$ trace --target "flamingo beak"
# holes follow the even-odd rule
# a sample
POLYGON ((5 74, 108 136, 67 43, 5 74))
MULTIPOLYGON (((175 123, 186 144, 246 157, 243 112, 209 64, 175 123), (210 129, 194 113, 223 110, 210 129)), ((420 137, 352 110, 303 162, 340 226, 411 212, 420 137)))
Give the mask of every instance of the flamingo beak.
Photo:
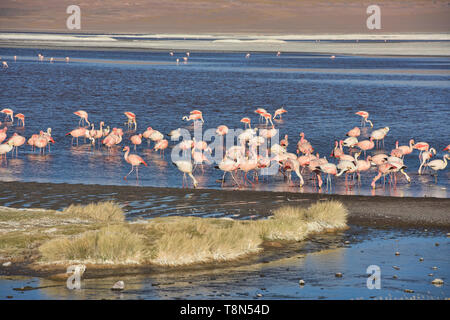
POLYGON ((50 139, 50 143, 51 141, 54 145, 55 142, 53 138, 51 136, 50 139))

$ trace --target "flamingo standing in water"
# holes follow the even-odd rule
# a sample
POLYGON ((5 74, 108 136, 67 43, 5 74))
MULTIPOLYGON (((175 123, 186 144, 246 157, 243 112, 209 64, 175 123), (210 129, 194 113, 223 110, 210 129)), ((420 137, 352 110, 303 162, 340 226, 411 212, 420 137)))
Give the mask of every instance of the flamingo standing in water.
POLYGON ((373 124, 369 119, 368 121, 369 113, 365 111, 359 111, 354 114, 361 116, 362 117, 361 122, 361 126, 365 126, 366 121, 367 122, 367 124, 368 122, 373 129, 373 124))
MULTIPOLYGON (((26 138, 22 136, 21 137, 18 133, 14 133, 12 137, 8 140, 8 142, 11 141, 14 149, 15 149, 16 155, 17 157, 18 152, 18 148, 23 145, 26 141, 26 138)), ((13 151, 14 153, 14 150, 13 151)))
POLYGON ((364 156, 366 156, 366 151, 370 150, 374 148, 375 144, 373 141, 373 140, 372 136, 369 140, 365 140, 361 141, 356 144, 357 147, 364 151, 364 156))
POLYGON ((353 137, 355 138, 359 137, 361 132, 359 127, 354 127, 354 128, 349 131, 348 131, 346 135, 349 137, 353 137))
POLYGON ((450 153, 450 143, 448 146, 443 149, 443 151, 449 151, 450 153))
POLYGON ((141 163, 147 166, 146 162, 139 156, 135 154, 129 154, 130 150, 131 149, 127 146, 126 145, 123 149, 124 152, 125 150, 124 158, 126 162, 132 165, 132 169, 131 170, 124 178, 125 181, 129 175, 133 172, 136 167, 136 178, 138 181, 138 170, 139 166, 141 163))
POLYGON ((71 135, 72 137, 72 146, 73 144, 73 139, 76 138, 77 144, 78 147, 78 138, 80 137, 84 137, 86 134, 87 129, 82 127, 75 129, 65 135, 71 135))
POLYGON ((435 181, 437 184, 437 171, 439 170, 443 170, 446 168, 447 164, 447 159, 450 159, 450 155, 449 154, 445 154, 442 160, 439 159, 431 161, 425 164, 425 166, 430 168, 434 170, 435 172, 435 181))
POLYGON ((225 177, 227 172, 229 172, 232 178, 238 187, 240 187, 239 183, 238 183, 233 174, 233 171, 236 171, 239 167, 240 158, 236 161, 235 161, 226 157, 225 157, 219 164, 216 168, 222 170, 224 173, 222 179, 222 188, 224 185, 225 177))
POLYGON ((128 127, 128 130, 131 130, 131 126, 134 125, 134 130, 135 132, 137 128, 136 115, 132 112, 126 111, 128 112, 124 112, 127 118, 128 119, 126 123, 128 127))
POLYGON ((261 108, 257 108, 254 112, 258 114, 259 114, 260 118, 259 117, 260 123, 263 118, 262 114, 263 115, 264 113, 268 113, 267 112, 265 109, 261 108))
POLYGON ((273 118, 274 120, 277 116, 281 119, 280 120, 282 119, 282 115, 285 113, 287 113, 287 111, 288 110, 284 109, 284 107, 282 107, 280 108, 275 110, 274 116, 273 118))
POLYGON ((168 146, 169 144, 168 140, 164 139, 162 139, 155 144, 154 149, 156 151, 160 151, 161 154, 162 152, 162 156, 164 159, 164 154, 165 150, 168 146))
POLYGON ((5 114, 5 119, 4 121, 9 118, 10 119, 12 123, 14 123, 14 119, 13 117, 14 113, 12 109, 8 108, 5 108, 0 111, 0 112, 5 114))
POLYGON ((373 179, 371 185, 374 190, 376 186, 376 181, 380 179, 382 176, 384 177, 388 174, 392 172, 396 167, 391 164, 387 162, 378 166, 378 173, 373 179))
POLYGON ((384 148, 384 139, 385 137, 389 131, 390 130, 389 127, 386 127, 381 129, 375 130, 371 133, 370 137, 377 141, 377 148, 378 146, 379 140, 382 140, 383 146, 384 148))
POLYGON ((244 123, 244 128, 247 128, 247 124, 248 126, 251 130, 251 119, 247 117, 245 117, 241 119, 240 122, 244 123))
POLYGON ((140 134, 138 135, 134 135, 130 137, 130 140, 131 142, 134 146, 134 151, 136 151, 136 146, 141 144, 142 142, 142 136, 144 135, 140 134))
POLYGON ((79 111, 74 112, 74 114, 80 117, 79 125, 80 127, 83 122, 83 126, 86 122, 90 127, 90 122, 88 120, 88 113, 86 111, 82 110, 77 110, 79 111))
POLYGON ((192 179, 194 188, 197 188, 198 184, 197 180, 195 178, 192 173, 193 169, 193 167, 191 161, 185 160, 181 160, 173 162, 177 167, 179 171, 183 172, 183 180, 182 187, 184 187, 186 182, 186 187, 188 186, 187 181, 186 175, 187 175, 192 179))
POLYGON ((13 149, 13 145, 12 141, 8 141, 7 143, 3 144, 0 145, 0 158, 2 162, 3 160, 3 155, 7 165, 7 159, 6 154, 12 150, 13 149))
POLYGON ((26 126, 25 125, 25 116, 21 113, 19 113, 14 116, 17 118, 18 118, 18 124, 19 126, 21 122, 22 123, 22 127, 26 126))

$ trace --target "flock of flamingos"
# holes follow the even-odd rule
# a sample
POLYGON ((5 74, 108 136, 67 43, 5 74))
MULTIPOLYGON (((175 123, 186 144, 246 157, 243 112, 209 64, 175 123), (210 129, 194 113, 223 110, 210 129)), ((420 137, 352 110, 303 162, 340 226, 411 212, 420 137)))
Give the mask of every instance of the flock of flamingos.
MULTIPOLYGON (((347 132, 345 140, 336 141, 330 156, 337 159, 337 164, 329 162, 326 158, 314 153, 314 148, 302 132, 296 146, 296 154, 286 151, 289 143, 287 134, 278 144, 268 142, 279 133, 271 119, 280 118, 288 111, 283 108, 277 109, 273 116, 261 107, 254 111, 259 117, 260 128, 251 128, 251 117, 244 117, 239 121, 244 124, 244 129, 238 137, 238 144, 226 149, 222 159, 215 167, 223 171, 222 186, 224 185, 227 172, 231 176, 233 184, 238 186, 257 183, 262 170, 269 167, 274 162, 279 165, 277 174, 283 174, 288 183, 293 184, 291 177, 293 171, 300 180, 299 187, 305 184, 304 174, 310 174, 313 185, 319 188, 323 185, 322 174, 326 179, 326 188, 331 188, 332 176, 340 177, 345 173, 345 187, 349 188, 348 175, 353 179, 355 184, 361 184, 360 174, 373 166, 377 167, 377 174, 372 178, 371 187, 376 188, 376 182, 382 178, 385 185, 387 177, 390 184, 396 184, 399 173, 410 183, 411 179, 405 170, 404 158, 418 149, 420 165, 417 173, 422 174, 426 168, 432 169, 437 179, 437 171, 445 169, 450 158, 450 144, 443 149, 448 152, 441 159, 431 160, 437 151, 425 142, 415 142, 412 138, 407 145, 399 145, 398 140, 394 149, 388 154, 373 151, 384 145, 384 138, 389 132, 389 127, 381 128, 370 132, 369 139, 361 140, 361 129, 357 126, 347 132), (267 147, 265 155, 257 154, 258 148, 265 144, 267 147), (253 182, 247 175, 253 172, 253 182)), ((161 132, 150 127, 138 135, 136 115, 131 112, 125 112, 127 129, 134 134, 128 139, 124 139, 124 129, 105 127, 105 122, 100 122, 98 130, 88 119, 88 112, 80 110, 73 113, 79 117, 78 127, 67 133, 72 139, 72 144, 78 144, 80 138, 91 144, 93 148, 100 146, 110 149, 115 148, 122 143, 133 145, 133 150, 146 139, 149 146, 153 142, 153 149, 164 157, 164 150, 169 147, 169 142, 161 132)), ((50 143, 54 144, 51 128, 34 135, 27 139, 16 132, 7 139, 8 129, 14 125, 14 118, 17 118, 17 126, 25 127, 25 117, 22 113, 14 114, 13 109, 5 108, 0 111, 5 115, 4 124, 0 123, 0 148, 1 164, 7 163, 7 152, 17 156, 18 148, 26 143, 34 150, 38 148, 40 153, 45 153, 47 147, 50 152, 50 143)), ((183 175, 183 187, 188 185, 187 176, 191 178, 194 188, 198 185, 194 172, 199 164, 203 170, 203 163, 211 163, 206 155, 212 151, 206 141, 184 140, 178 143, 178 147, 186 154, 191 156, 173 162, 183 175)), ((132 152, 129 146, 123 146, 124 160, 131 165, 131 171, 123 178, 126 179, 135 170, 137 179, 140 164, 147 165, 143 158, 132 152)), ((193 121, 195 127, 204 123, 203 114, 200 110, 192 110, 189 115, 181 118, 186 121, 193 121)), ((374 128, 368 112, 359 111, 355 114, 361 117, 361 127, 368 125, 374 128)), ((221 125, 215 130, 218 136, 226 136, 229 130, 227 126, 221 125)), ((180 128, 167 133, 174 140, 178 140, 181 135, 180 128)))

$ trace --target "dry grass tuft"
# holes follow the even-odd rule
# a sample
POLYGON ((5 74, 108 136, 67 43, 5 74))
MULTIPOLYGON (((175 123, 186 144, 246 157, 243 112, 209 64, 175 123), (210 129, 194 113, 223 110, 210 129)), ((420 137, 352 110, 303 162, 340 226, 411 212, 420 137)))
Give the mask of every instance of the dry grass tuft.
POLYGON ((104 201, 106 202, 93 203, 86 205, 71 205, 67 208, 64 209, 62 213, 75 217, 87 219, 101 222, 105 222, 109 223, 114 222, 124 222, 124 213, 121 207, 116 203, 112 201, 104 201))
POLYGON ((263 242, 275 240, 302 241, 310 234, 346 227, 347 210, 341 203, 333 201, 315 203, 307 209, 291 206, 284 206, 275 211, 271 219, 252 221, 243 221, 227 219, 184 217, 179 216, 153 219, 139 223, 123 222, 123 213, 119 206, 109 203, 85 206, 72 206, 64 211, 79 217, 93 218, 103 223, 93 224, 98 229, 73 236, 59 236, 43 244, 39 249, 45 261, 53 262, 73 261, 98 264, 113 263, 121 264, 132 263, 174 266, 233 260, 249 254, 261 251, 263 242), (105 226, 105 222, 116 221, 121 223, 105 226), (99 212, 99 208, 103 208, 107 213, 99 212))
POLYGON ((182 265, 215 261, 233 260, 242 256, 262 250, 260 246, 263 240, 257 228, 252 227, 253 222, 248 222, 208 218, 182 217, 173 217, 161 220, 156 219, 148 224, 148 231, 160 234, 155 243, 156 247, 156 255, 150 262, 162 265, 182 265))
POLYGON ((131 232, 125 225, 110 225, 95 231, 89 231, 71 238, 67 237, 53 239, 45 243, 40 247, 40 251, 45 261, 79 261, 95 263, 115 263, 119 264, 130 263, 138 263, 144 248, 142 236, 131 232))

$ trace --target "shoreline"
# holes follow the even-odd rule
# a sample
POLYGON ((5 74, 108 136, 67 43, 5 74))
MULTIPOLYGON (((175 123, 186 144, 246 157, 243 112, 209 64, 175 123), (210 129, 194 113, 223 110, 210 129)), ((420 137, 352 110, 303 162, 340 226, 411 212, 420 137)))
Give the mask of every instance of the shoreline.
POLYGON ((352 224, 385 228, 436 228, 450 231, 450 198, 416 197, 365 196, 309 193, 238 190, 199 189, 190 189, 155 187, 125 186, 83 184, 20 182, 1 182, 0 187, 0 194, 6 195, 0 199, 0 205, 16 208, 41 208, 59 210, 73 203, 86 203, 108 200, 116 201, 123 205, 125 211, 132 212, 126 219, 144 219, 162 216, 193 216, 208 217, 225 216, 229 217, 238 215, 239 219, 255 219, 269 217, 274 210, 283 205, 297 205, 305 208, 317 201, 334 200, 342 202, 349 211, 348 223, 352 224), (134 202, 138 203, 133 207, 134 202))
POLYGON ((450 56, 450 34, 446 33, 416 34, 308 34, 299 35, 287 34, 282 35, 256 34, 150 34, 106 34, 48 33, 4 32, 0 31, 0 48, 27 48, 63 50, 144 51, 180 51, 203 52, 236 52, 271 53, 279 51, 283 53, 298 53, 344 55, 395 56, 427 56, 446 57, 450 56))

